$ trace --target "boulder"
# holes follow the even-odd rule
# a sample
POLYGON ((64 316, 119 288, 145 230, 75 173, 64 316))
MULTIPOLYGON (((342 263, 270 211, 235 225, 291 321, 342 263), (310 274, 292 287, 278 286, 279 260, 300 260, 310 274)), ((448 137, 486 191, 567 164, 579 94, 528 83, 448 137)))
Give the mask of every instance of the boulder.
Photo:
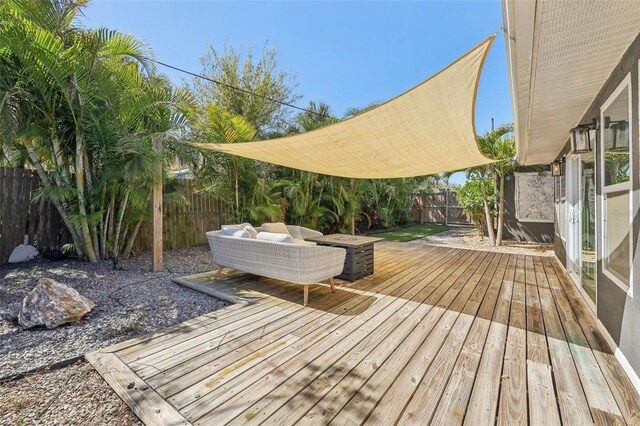
POLYGON ((83 296, 74 289, 50 279, 43 278, 25 298, 22 303, 18 318, 19 324, 25 329, 37 326, 43 325, 51 329, 63 324, 77 321, 92 310, 96 306, 91 300, 83 296))
POLYGON ((39 255, 38 250, 34 247, 28 244, 21 244, 15 248, 11 254, 8 260, 9 263, 15 263, 24 262, 32 259, 39 255))

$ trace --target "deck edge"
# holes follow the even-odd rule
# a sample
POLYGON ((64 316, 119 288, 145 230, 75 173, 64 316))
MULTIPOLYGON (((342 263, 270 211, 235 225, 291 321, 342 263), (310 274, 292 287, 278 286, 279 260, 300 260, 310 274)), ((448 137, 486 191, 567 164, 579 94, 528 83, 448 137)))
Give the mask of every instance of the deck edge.
POLYGON ((99 351, 86 354, 85 358, 142 422, 146 425, 164 425, 168 426, 181 425, 192 425, 180 413, 140 378, 124 363, 113 353, 99 351), (145 401, 145 404, 140 404, 139 401, 145 401))
POLYGON ((252 301, 220 291, 205 285, 191 283, 188 279, 213 274, 210 272, 206 273, 197 274, 181 277, 171 278, 172 282, 219 299, 232 304, 240 303, 239 304, 251 305, 257 302, 252 301))

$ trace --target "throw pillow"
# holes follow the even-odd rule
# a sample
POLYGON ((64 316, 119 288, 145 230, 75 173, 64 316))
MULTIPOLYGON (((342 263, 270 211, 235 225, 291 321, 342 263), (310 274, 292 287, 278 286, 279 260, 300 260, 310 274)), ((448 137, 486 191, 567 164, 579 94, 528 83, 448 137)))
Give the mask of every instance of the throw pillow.
POLYGON ((290 234, 289 230, 288 229, 285 224, 281 222, 276 222, 278 223, 263 223, 261 227, 263 231, 268 232, 275 233, 290 234))
POLYGON ((294 243, 294 239, 290 234, 265 232, 264 231, 257 234, 257 239, 260 240, 275 242, 294 243))
POLYGON ((252 239, 251 235, 246 229, 242 229, 235 232, 232 236, 232 237, 239 238, 243 238, 252 239))
POLYGON ((247 223, 243 223, 241 224, 236 224, 224 225, 221 227, 222 235, 231 236, 237 231, 241 230, 245 230, 249 232, 251 238, 255 239, 257 235, 257 231, 255 229, 251 224, 247 223))

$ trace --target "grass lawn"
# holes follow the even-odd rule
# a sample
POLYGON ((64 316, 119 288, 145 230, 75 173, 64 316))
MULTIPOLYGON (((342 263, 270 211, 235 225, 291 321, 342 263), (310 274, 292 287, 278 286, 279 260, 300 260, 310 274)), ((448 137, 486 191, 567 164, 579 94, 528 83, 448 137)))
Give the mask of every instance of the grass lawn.
POLYGON ((449 226, 442 224, 422 224, 385 232, 376 233, 370 235, 372 236, 384 238, 389 241, 404 242, 417 239, 445 231, 449 229, 449 226))

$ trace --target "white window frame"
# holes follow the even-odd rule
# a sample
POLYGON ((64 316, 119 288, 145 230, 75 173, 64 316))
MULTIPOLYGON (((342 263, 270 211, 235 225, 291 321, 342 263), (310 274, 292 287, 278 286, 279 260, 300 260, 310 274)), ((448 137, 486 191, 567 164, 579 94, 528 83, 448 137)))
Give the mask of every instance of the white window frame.
POLYGON ((627 285, 614 274, 608 271, 605 265, 606 237, 606 198, 609 193, 629 192, 629 221, 628 225, 631 233, 633 228, 634 204, 633 197, 632 184, 634 176, 632 147, 633 133, 635 128, 634 123, 632 103, 632 95, 631 74, 629 73, 607 99, 600 108, 600 123, 599 154, 598 165, 600 172, 600 182, 601 196, 600 221, 602 244, 600 244, 600 257, 602 260, 602 270, 604 275, 626 292, 628 296, 633 297, 633 278, 634 274, 633 265, 633 239, 631 234, 629 238, 630 252, 630 257, 629 261, 630 269, 629 284, 627 285), (605 172, 604 151, 605 145, 604 130, 604 112, 624 90, 628 90, 629 130, 629 166, 630 173, 629 180, 626 182, 605 186, 605 172))
POLYGON ((557 202, 558 206, 557 210, 558 212, 562 210, 564 211, 564 223, 561 223, 561 219, 559 216, 556 221, 559 228, 558 233, 562 242, 566 244, 566 240, 568 223, 568 211, 566 199, 566 179, 564 175, 566 174, 566 167, 564 164, 561 166, 563 169, 561 175, 557 177, 555 183, 557 186, 557 195, 558 193, 557 202), (562 196, 560 189, 564 184, 564 196, 562 196))

